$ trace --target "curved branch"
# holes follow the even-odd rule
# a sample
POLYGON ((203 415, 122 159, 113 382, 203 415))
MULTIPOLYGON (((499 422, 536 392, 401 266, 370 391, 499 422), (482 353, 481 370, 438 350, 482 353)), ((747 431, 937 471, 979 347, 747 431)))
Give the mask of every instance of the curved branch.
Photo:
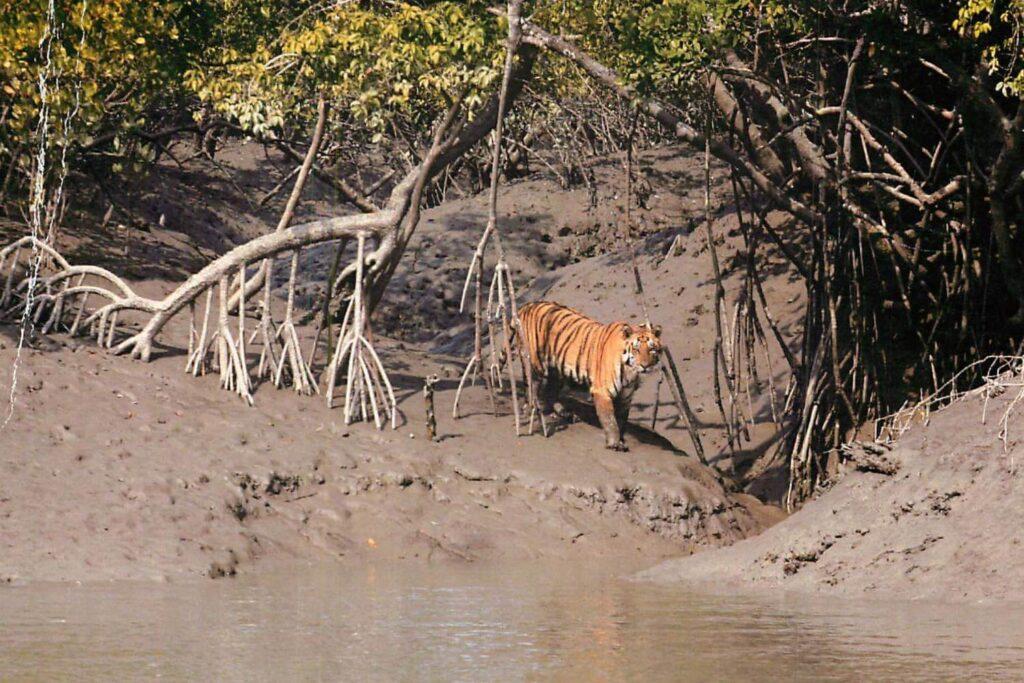
POLYGON ((30 235, 27 235, 0 249, 0 264, 4 264, 8 255, 21 249, 27 246, 41 250, 52 258, 63 268, 69 267, 68 261, 52 247, 46 243, 30 235))
MULTIPOLYGON (((71 266, 65 261, 61 271, 45 279, 42 283, 48 286, 58 283, 64 280, 77 275, 91 275, 106 280, 111 284, 125 297, 137 296, 128 284, 115 274, 103 268, 89 265, 79 265, 71 266)), ((156 300, 136 297, 141 301, 157 304, 156 300)))
POLYGON ((118 354, 128 352, 144 361, 149 359, 153 340, 170 318, 203 292, 225 278, 244 264, 258 261, 286 251, 309 245, 368 233, 379 234, 400 219, 400 214, 393 207, 376 213, 333 218, 303 224, 281 231, 259 237, 228 252, 191 276, 159 304, 156 314, 138 334, 122 342, 113 350, 118 354))
POLYGON ((785 166, 766 140, 760 126, 746 117, 738 101, 722 79, 715 72, 709 72, 707 80, 709 89, 716 104, 734 131, 740 138, 748 143, 748 149, 763 169, 777 182, 784 181, 786 173, 785 166))
POLYGON ((803 125, 796 123, 789 109, 765 82, 754 77, 747 64, 732 50, 726 50, 726 62, 733 71, 731 73, 763 101, 772 112, 780 129, 801 162, 799 169, 811 182, 823 182, 829 177, 830 167, 820 147, 811 141, 807 135, 803 125))

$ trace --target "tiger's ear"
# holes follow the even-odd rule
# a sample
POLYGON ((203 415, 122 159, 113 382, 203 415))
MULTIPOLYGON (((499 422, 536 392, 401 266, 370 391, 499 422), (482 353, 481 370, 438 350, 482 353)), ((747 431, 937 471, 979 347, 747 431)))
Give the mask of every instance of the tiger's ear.
POLYGON ((662 327, 659 325, 654 325, 652 329, 653 335, 654 333, 655 338, 660 338, 662 331, 662 327))
POLYGON ((632 326, 628 323, 623 323, 621 329, 622 335, 625 340, 632 336, 633 332, 632 326))

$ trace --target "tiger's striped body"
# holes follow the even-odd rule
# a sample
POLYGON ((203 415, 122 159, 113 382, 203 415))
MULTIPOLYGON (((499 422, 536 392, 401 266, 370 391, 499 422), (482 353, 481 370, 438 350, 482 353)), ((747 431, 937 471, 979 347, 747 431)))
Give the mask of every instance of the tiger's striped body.
POLYGON ((558 396, 562 381, 566 379, 589 388, 597 414, 605 433, 607 447, 617 450, 627 450, 623 437, 633 394, 639 385, 642 374, 657 364, 661 348, 660 329, 620 322, 601 324, 572 309, 553 302, 533 302, 522 307, 519 312, 523 338, 535 373, 542 379, 541 396, 545 411, 550 412, 558 396))

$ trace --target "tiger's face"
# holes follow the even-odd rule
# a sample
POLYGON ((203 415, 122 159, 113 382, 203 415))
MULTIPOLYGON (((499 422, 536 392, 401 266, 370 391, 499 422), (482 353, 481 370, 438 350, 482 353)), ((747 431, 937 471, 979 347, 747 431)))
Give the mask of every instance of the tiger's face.
POLYGON ((653 368, 658 364, 662 347, 660 339, 661 331, 661 326, 649 327, 645 325, 636 326, 624 323, 623 330, 624 343, 622 360, 625 365, 642 374, 653 368))

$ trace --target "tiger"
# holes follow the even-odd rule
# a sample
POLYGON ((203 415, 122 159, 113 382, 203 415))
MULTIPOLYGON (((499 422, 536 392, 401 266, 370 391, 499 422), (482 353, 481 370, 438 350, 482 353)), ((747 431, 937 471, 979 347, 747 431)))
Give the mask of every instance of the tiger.
POLYGON ((544 413, 552 413, 564 380, 587 387, 592 397, 596 412, 604 432, 606 448, 618 451, 628 451, 623 436, 627 422, 632 398, 644 374, 658 365, 662 347, 660 326, 633 325, 627 322, 600 323, 571 308, 548 300, 527 303, 519 311, 522 342, 528 352, 534 375, 539 378, 539 396, 544 413))

